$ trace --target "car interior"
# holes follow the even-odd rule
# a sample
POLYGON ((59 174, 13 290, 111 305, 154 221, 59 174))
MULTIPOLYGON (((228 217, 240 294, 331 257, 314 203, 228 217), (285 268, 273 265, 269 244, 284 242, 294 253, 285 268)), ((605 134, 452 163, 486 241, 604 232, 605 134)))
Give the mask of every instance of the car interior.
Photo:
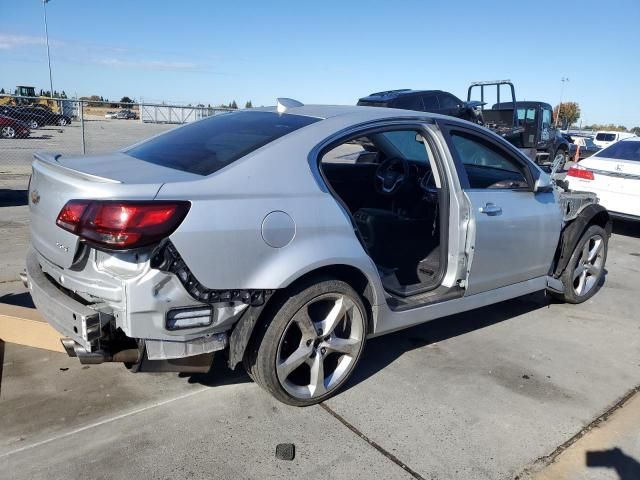
POLYGON ((323 155, 320 164, 321 170, 330 187, 351 215, 363 246, 377 266, 383 285, 388 292, 403 297, 425 292, 439 286, 443 266, 440 251, 441 243, 441 201, 442 189, 438 173, 431 168, 435 164, 422 136, 414 130, 397 130, 372 134, 348 141, 332 148, 323 155))
MULTIPOLYGON (((395 130, 375 133, 346 141, 325 152, 321 157, 320 169, 329 186, 352 216, 353 222, 363 246, 375 263, 386 291, 402 298, 429 292, 439 286, 446 261, 446 255, 447 213, 443 216, 444 188, 429 145, 419 132, 408 130, 395 130)), ((521 166, 477 137, 460 132, 452 132, 450 136, 453 149, 463 164, 470 189, 530 189, 521 166)))

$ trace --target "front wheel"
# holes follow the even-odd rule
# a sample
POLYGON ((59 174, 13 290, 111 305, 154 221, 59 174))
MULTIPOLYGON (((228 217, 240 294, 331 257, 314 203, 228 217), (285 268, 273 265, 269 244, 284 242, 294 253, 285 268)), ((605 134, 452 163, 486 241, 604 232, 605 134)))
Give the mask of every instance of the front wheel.
POLYGON ((35 120, 29 120, 28 124, 31 129, 37 129, 39 126, 38 122, 35 120))
POLYGON ((62 117, 60 118, 59 118, 57 123, 58 123, 59 126, 66 126, 68 123, 67 119, 63 117, 62 117))
POLYGON ((568 157, 568 156, 567 152, 563 149, 559 149, 556 153, 552 163, 553 166, 558 165, 557 169, 555 170, 560 171, 564 170, 568 157))
POLYGON ((605 229, 597 225, 591 225, 580 238, 565 270, 560 278, 564 286, 564 293, 558 297, 566 302, 576 304, 584 302, 596 294, 600 288, 607 256, 608 242, 608 237, 605 229))
POLYGON ((289 293, 270 320, 263 324, 245 360, 245 366, 251 377, 262 387, 283 403, 296 406, 304 406, 316 404, 334 395, 350 376, 356 365, 364 348, 366 332, 366 310, 358 294, 347 283, 337 280, 325 280, 301 285, 289 293))
POLYGON ((14 128, 10 126, 4 126, 0 131, 0 135, 4 138, 15 138, 16 136, 16 132, 14 128))

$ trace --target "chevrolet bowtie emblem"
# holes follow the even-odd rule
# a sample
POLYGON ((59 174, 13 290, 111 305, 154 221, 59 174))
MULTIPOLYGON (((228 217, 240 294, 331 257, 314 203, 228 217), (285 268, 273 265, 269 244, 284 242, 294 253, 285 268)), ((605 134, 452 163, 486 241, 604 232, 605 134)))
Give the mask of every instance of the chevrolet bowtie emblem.
POLYGON ((38 191, 37 190, 33 190, 30 195, 31 201, 34 204, 38 204, 40 200, 40 196, 38 191))

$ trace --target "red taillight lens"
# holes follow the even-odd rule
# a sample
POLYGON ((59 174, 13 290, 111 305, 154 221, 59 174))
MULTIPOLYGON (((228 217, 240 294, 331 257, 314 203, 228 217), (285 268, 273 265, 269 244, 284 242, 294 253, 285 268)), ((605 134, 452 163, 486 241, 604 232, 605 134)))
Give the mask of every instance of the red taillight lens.
POLYGON ((567 172, 567 176, 589 180, 594 180, 594 176, 593 172, 584 167, 580 166, 571 166, 567 172))
POLYGON ((56 222, 58 226, 92 242, 116 249, 130 249, 152 244, 170 235, 185 217, 189 210, 190 204, 186 202, 138 201, 97 201, 71 200, 63 207, 56 222))
POLYGON ((80 223, 81 218, 86 208, 90 202, 82 200, 72 200, 67 203, 60 212, 56 221, 57 225, 64 229, 75 233, 80 223))

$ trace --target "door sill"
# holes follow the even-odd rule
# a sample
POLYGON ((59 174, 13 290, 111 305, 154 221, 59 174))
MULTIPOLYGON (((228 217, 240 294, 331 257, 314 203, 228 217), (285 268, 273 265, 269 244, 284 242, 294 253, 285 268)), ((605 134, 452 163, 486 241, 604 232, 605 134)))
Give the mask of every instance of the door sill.
POLYGON ((406 297, 399 296, 387 291, 386 294, 386 303, 392 311, 404 311, 419 307, 442 302, 462 297, 466 289, 457 286, 451 287, 446 287, 441 285, 436 288, 426 292, 406 297))

